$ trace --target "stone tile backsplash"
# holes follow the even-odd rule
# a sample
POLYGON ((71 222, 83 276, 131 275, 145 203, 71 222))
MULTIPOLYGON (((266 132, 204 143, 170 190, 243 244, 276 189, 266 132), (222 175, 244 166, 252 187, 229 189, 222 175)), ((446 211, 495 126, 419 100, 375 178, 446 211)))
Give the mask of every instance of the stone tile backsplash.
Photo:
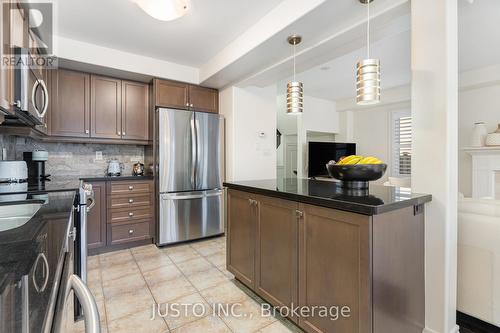
POLYGON ((116 159, 122 163, 124 167, 122 175, 131 175, 133 164, 139 161, 144 162, 144 146, 128 145, 92 144, 64 143, 51 143, 36 141, 30 138, 20 137, 13 137, 0 135, 0 146, 8 149, 8 159, 13 159, 22 160, 24 151, 31 151, 36 149, 49 151, 49 159, 46 165, 46 172, 54 176, 101 176, 106 174, 109 160, 116 159), (98 151, 102 152, 102 160, 96 160, 96 154, 98 151))

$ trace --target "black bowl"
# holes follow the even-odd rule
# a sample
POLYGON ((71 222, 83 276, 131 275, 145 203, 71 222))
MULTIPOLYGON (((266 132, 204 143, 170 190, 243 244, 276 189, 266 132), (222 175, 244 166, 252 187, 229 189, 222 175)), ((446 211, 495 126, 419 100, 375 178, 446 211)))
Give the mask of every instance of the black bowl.
POLYGON ((342 186, 349 188, 368 188, 368 181, 374 181, 380 179, 385 173, 387 169, 387 164, 368 164, 346 165, 335 165, 327 164, 326 166, 328 173, 331 177, 342 181, 342 186))

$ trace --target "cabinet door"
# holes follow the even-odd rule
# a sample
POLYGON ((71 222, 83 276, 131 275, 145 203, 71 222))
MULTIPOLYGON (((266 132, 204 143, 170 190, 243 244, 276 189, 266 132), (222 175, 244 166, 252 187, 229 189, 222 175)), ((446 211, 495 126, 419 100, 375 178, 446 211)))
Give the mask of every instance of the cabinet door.
POLYGON ((298 205, 296 202, 267 197, 258 196, 258 219, 256 243, 256 292, 273 305, 278 306, 289 306, 297 304, 298 292, 297 286, 298 280, 298 218, 297 213, 298 205))
POLYGON ((253 289, 255 285, 255 273, 254 269, 255 263, 255 256, 256 214, 256 206, 252 204, 253 200, 248 193, 231 190, 228 191, 228 224, 227 233, 228 237, 227 269, 232 273, 243 283, 253 289))
POLYGON ((28 20, 25 16, 27 12, 23 7, 22 4, 17 1, 13 1, 11 5, 10 16, 10 45, 12 46, 21 47, 25 48, 29 46, 28 31, 28 20))
POLYGON ((205 112, 218 113, 218 91, 214 89, 206 88, 198 86, 189 86, 189 101, 191 108, 197 111, 205 112))
POLYGON ((143 83, 124 81, 122 81, 122 138, 129 140, 149 140, 149 85, 143 83))
POLYGON ((94 193, 95 203, 94 207, 90 211, 87 216, 87 241, 89 249, 93 249, 102 247, 106 245, 106 187, 105 182, 97 182, 92 184, 94 193))
POLYGON ((121 117, 121 92, 121 80, 111 78, 92 75, 91 78, 91 137, 96 138, 120 139, 122 130, 121 117))
POLYGON ((314 206, 300 204, 300 209, 304 214, 299 226, 299 306, 303 307, 322 306, 330 307, 335 306, 340 308, 347 306, 350 310, 350 317, 346 318, 339 315, 338 319, 334 320, 330 317, 313 316, 299 319, 299 325, 308 332, 336 332, 365 333, 372 332, 371 295, 371 277, 370 273, 371 261, 371 218, 367 216, 314 206))
POLYGON ((53 136, 80 137, 90 137, 90 76, 84 73, 60 69, 58 70, 52 70, 51 95, 52 97, 49 102, 49 107, 50 111, 49 118, 49 133, 53 136))
POLYGON ((156 102, 156 106, 170 108, 187 109, 189 108, 188 97, 188 85, 186 84, 156 79, 154 82, 156 102))
POLYGON ((0 52, 2 59, 0 62, 0 107, 5 111, 11 111, 11 100, 12 102, 11 93, 12 86, 11 77, 11 72, 9 66, 2 61, 10 54, 9 46, 10 44, 10 17, 9 12, 3 2, 0 5, 0 52))

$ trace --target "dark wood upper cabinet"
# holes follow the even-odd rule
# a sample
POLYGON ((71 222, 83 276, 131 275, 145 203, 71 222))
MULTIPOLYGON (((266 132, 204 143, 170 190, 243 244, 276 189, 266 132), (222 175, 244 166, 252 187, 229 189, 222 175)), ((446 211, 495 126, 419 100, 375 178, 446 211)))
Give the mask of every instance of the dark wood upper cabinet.
POLYGON ((298 217, 297 212, 298 206, 297 202, 268 197, 258 196, 258 219, 256 243, 256 291, 273 305, 282 307, 296 305, 298 297, 297 279, 298 275, 298 217))
POLYGON ((341 332, 364 333, 372 332, 371 296, 371 217, 315 206, 300 204, 300 209, 303 213, 303 217, 300 221, 299 232, 299 300, 298 305, 302 307, 310 307, 319 304, 326 307, 337 306, 348 306, 350 310, 350 317, 331 321, 329 317, 314 316, 299 318, 299 324, 307 332, 341 332))
POLYGON ((121 80, 100 76, 92 75, 91 78, 91 138, 117 139, 121 139, 122 135, 122 114, 121 110, 122 98, 122 84, 121 80))
POLYGON ((227 264, 228 270, 232 273, 243 283, 251 288, 255 288, 255 272, 254 268, 255 252, 255 238, 257 218, 255 201, 249 194, 237 191, 230 191, 228 194, 228 247, 227 264))
POLYGON ((106 246, 106 202, 107 204, 106 195, 106 182, 97 182, 92 184, 94 195, 95 204, 93 208, 89 211, 87 219, 87 241, 89 249, 94 249, 106 246))
POLYGON ((55 136, 86 137, 90 137, 90 75, 84 73, 60 69, 52 71, 51 94, 52 97, 49 102, 49 131, 50 135, 55 136))
POLYGON ((190 85, 189 88, 189 101, 191 109, 198 111, 205 112, 218 113, 218 90, 203 87, 190 85))
POLYGON ((169 81, 154 79, 155 92, 156 106, 162 107, 184 109, 188 109, 189 107, 188 97, 189 89, 187 84, 169 81))
POLYGON ((149 140, 149 87, 150 85, 136 82, 122 81, 122 138, 136 140, 149 140))
POLYGON ((172 81, 155 79, 153 84, 155 92, 155 107, 163 107, 181 109, 205 112, 218 113, 218 91, 214 89, 172 81))
POLYGON ((10 18, 9 11, 5 9, 3 1, 0 5, 0 17, 1 21, 0 26, 0 48, 2 59, 0 62, 0 106, 4 111, 11 112, 12 96, 12 88, 11 69, 5 64, 3 60, 5 55, 6 57, 9 53, 10 37, 10 18))

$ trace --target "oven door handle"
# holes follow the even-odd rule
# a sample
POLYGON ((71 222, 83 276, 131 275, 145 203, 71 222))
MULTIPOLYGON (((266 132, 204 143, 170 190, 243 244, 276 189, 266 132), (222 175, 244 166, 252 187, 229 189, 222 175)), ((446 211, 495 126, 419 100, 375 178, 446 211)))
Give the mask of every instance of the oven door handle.
POLYGON ((67 287, 65 295, 66 295, 65 300, 69 295, 71 290, 73 290, 82 307, 85 325, 85 333, 100 333, 100 319, 97 305, 95 300, 90 290, 77 275, 72 274, 69 278, 67 287))
POLYGON ((32 277, 33 284, 35 289, 38 293, 40 293, 44 292, 47 286, 49 278, 49 266, 48 261, 44 253, 39 253, 35 261, 34 267, 34 271, 32 277), (38 263, 41 258, 43 260, 45 277, 44 281, 41 287, 38 284, 36 280, 36 273, 38 265, 38 263))
POLYGON ((89 196, 88 198, 87 196, 87 201, 88 201, 86 209, 87 212, 90 212, 91 210, 95 205, 96 204, 95 199, 94 197, 89 196))

